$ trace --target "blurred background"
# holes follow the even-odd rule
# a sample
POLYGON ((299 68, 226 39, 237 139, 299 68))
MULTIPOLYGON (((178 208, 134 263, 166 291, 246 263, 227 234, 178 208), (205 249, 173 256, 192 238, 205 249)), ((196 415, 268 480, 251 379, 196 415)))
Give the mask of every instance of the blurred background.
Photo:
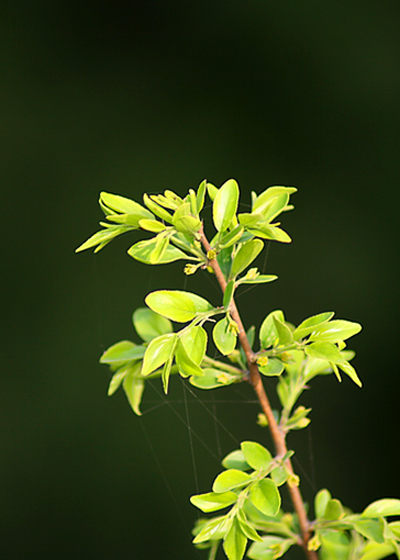
MULTIPOLYGON (((134 416, 121 392, 107 399, 108 369, 97 362, 104 349, 123 338, 137 340, 130 317, 149 291, 159 288, 198 290, 217 305, 220 295, 202 275, 186 278, 182 274, 183 261, 151 270, 125 255, 138 236, 121 237, 99 254, 74 254, 74 249, 97 230, 102 214, 96 202, 101 189, 140 200, 143 192, 159 192, 167 188, 183 194, 206 178, 218 186, 232 176, 241 184, 243 204, 249 202, 251 189, 260 192, 270 185, 296 185, 300 191, 292 198, 297 210, 283 216, 283 227, 294 237, 291 246, 270 243, 266 272, 279 275, 279 282, 244 293, 238 300, 246 325, 259 324, 270 310, 284 308, 287 319, 296 324, 311 314, 334 309, 337 317, 362 322, 364 330, 348 345, 357 351, 354 363, 365 386, 360 390, 346 378, 340 385, 333 376, 315 379, 301 403, 313 408, 311 428, 290 436, 305 498, 311 503, 316 490, 325 487, 356 512, 380 497, 400 497, 399 468, 400 410, 399 406, 398 325, 399 295, 400 63, 399 4, 395 0, 339 2, 253 0, 141 2, 17 0, 0 4, 1 83, 0 98, 2 237, 2 371, 0 377, 0 534, 2 558, 16 560, 109 558, 182 560, 207 558, 192 547, 190 529, 198 514, 187 498, 193 493, 208 491, 223 456, 237 447, 241 439, 256 439, 271 447, 267 432, 255 424, 258 411, 249 387, 202 395, 212 415, 175 379, 165 405, 157 382, 146 390, 142 419, 134 416)), ((267 381, 267 391, 273 395, 274 381, 267 381)))

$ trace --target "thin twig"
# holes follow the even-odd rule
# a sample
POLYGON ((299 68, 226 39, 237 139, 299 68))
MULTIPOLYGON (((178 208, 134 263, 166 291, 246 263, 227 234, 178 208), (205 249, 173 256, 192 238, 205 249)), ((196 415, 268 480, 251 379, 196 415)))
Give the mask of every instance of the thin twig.
MULTIPOLYGON (((285 436, 281 431, 276 421, 263 384, 261 378, 255 358, 247 338, 245 330, 237 307, 233 297, 229 309, 232 318, 238 326, 238 338, 245 354, 250 374, 250 382, 254 389, 260 403, 262 409, 268 421, 268 426, 276 449, 277 455, 283 457, 287 451, 285 436)), ((308 550, 308 542, 311 534, 310 527, 300 490, 298 486, 288 484, 290 496, 295 510, 297 514, 302 535, 302 545, 305 553, 308 560, 318 560, 318 554, 314 551, 308 550)), ((226 290, 227 283, 216 257, 207 263, 212 267, 212 268, 223 293, 226 290)), ((212 249, 202 229, 199 231, 201 238, 201 242, 207 254, 212 249)), ((290 474, 295 474, 290 459, 287 459, 285 464, 290 474)))

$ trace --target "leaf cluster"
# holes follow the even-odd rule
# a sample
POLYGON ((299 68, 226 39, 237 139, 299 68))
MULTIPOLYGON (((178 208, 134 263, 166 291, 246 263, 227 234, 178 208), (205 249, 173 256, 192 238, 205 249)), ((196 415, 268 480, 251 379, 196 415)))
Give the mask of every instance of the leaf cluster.
MULTIPOLYGON (((361 324, 333 317, 335 312, 323 312, 303 320, 297 327, 287 321, 282 310, 268 311, 259 329, 251 326, 245 333, 235 302, 235 295, 242 285, 270 283, 278 278, 272 274, 261 274, 254 265, 267 240, 288 243, 292 240, 277 220, 279 215, 293 208, 289 201, 296 188, 280 186, 269 187, 260 194, 252 193, 251 212, 240 212, 240 191, 236 180, 230 179, 219 188, 206 181, 183 197, 167 189, 161 194, 144 194, 142 204, 118 195, 101 192, 99 204, 105 216, 102 228, 81 245, 76 251, 92 248, 97 252, 120 234, 135 231, 145 235, 128 249, 128 254, 137 261, 151 265, 161 265, 185 259, 184 273, 189 275, 201 270, 208 274, 215 274, 223 292, 216 306, 197 294, 180 290, 157 290, 146 295, 145 304, 133 313, 133 325, 142 342, 120 341, 106 350, 99 361, 110 368, 112 376, 108 392, 111 396, 121 385, 134 412, 139 415, 146 379, 160 377, 166 394, 171 375, 180 375, 196 388, 210 390, 249 380, 255 366, 258 374, 276 379, 276 388, 282 409, 269 416, 270 421, 277 421, 276 427, 284 442, 288 431, 307 428, 310 409, 296 403, 313 378, 333 373, 340 382, 345 374, 360 388, 362 383, 351 361, 355 354, 345 346, 348 339, 360 332, 361 324), (201 215, 207 197, 211 200, 214 231, 209 243, 201 215), (220 355, 216 357, 209 355, 210 339, 220 355)), ((220 542, 229 560, 242 560, 249 541, 248 558, 255 560, 270 560, 282 557, 294 544, 319 553, 321 560, 378 560, 394 553, 400 558, 400 521, 387 522, 387 517, 400 515, 400 499, 385 499, 374 502, 360 514, 353 513, 330 495, 329 490, 320 490, 315 499, 316 519, 305 529, 314 533, 311 539, 305 538, 299 514, 283 512, 281 508, 281 487, 286 485, 294 491, 301 480, 293 471, 285 442, 281 455, 273 456, 267 448, 256 442, 246 441, 222 461, 224 469, 215 479, 210 492, 193 496, 190 501, 204 513, 226 511, 222 515, 197 521, 194 531, 194 545, 209 549, 209 560, 214 560, 220 542)), ((268 425, 267 415, 259 414, 259 424, 268 425)))

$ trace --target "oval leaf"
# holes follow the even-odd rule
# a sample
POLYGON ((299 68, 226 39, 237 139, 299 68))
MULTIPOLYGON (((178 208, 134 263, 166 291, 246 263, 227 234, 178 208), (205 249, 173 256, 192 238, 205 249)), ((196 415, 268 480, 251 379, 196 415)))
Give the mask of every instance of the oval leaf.
POLYGON ((179 369, 179 373, 184 377, 195 376, 202 376, 203 372, 201 368, 193 361, 186 351, 181 341, 179 341, 176 349, 175 358, 179 369))
POLYGON ((228 311, 231 302, 233 297, 235 287, 235 283, 232 279, 227 285, 225 290, 224 292, 223 301, 223 305, 225 309, 225 311, 228 311))
POLYGON ((336 499, 331 499, 327 502, 323 518, 330 520, 339 520, 344 514, 343 507, 340 501, 336 499))
POLYGON ((228 355, 232 353, 235 348, 237 339, 237 335, 229 330, 229 323, 226 317, 215 324, 213 331, 213 339, 216 346, 219 351, 224 355, 228 355))
POLYGON ((233 489, 243 487, 251 481, 251 476, 241 470, 233 469, 228 470, 224 471, 217 476, 214 482, 212 487, 213 491, 217 493, 221 493, 226 492, 233 489))
POLYGON ((173 354, 178 338, 177 334, 173 333, 163 335, 152 340, 146 350, 144 357, 142 371, 142 375, 146 376, 161 367, 173 354))
POLYGON ((143 358, 145 350, 144 346, 138 346, 132 342, 128 341, 122 341, 113 345, 104 352, 100 359, 100 363, 103 363, 113 365, 123 364, 124 363, 131 360, 137 360, 143 358))
POLYGON ((235 450, 227 455, 222 461, 222 465, 227 469, 234 469, 244 471, 249 470, 251 467, 246 461, 242 450, 235 450))
POLYGON ((374 517, 383 516, 387 516, 400 515, 400 500, 391 498, 384 498, 376 501, 370 504, 362 513, 363 516, 374 517))
POLYGON ((275 315, 273 318, 278 335, 279 339, 279 344, 283 346, 290 345, 293 340, 292 332, 291 331, 289 327, 275 315))
POLYGON ((258 239, 254 239, 250 241, 242 245, 242 246, 235 256, 232 263, 231 272, 231 277, 234 278, 249 266, 256 258, 263 248, 265 243, 258 239))
POLYGON ((316 340, 320 342, 330 342, 332 343, 341 341, 351 337, 361 331, 362 327, 360 324, 344 320, 334 320, 317 327, 310 336, 310 340, 316 340))
POLYGON ((282 322, 286 321, 282 310, 277 310, 270 313, 264 320, 261 326, 259 335, 260 339, 260 344, 263 349, 269 348, 271 346, 275 346, 278 342, 279 338, 277 330, 274 319, 274 316, 282 322))
POLYGON ((122 196, 109 193, 105 192, 100 192, 100 205, 109 209, 114 212, 117 212, 123 214, 134 214, 146 219, 153 219, 154 217, 152 213, 138 203, 122 196))
POLYGON ((224 231, 228 228, 236 214, 239 197, 239 188, 237 182, 232 179, 224 183, 218 191, 213 202, 213 219, 215 227, 218 231, 224 231))
POLYGON ((247 538, 244 534, 237 519, 234 519, 231 527, 223 542, 223 546, 225 553, 229 560, 242 560, 244 555, 247 543, 247 538))
POLYGON ((172 332, 172 325, 168 318, 163 317, 149 308, 138 308, 133 315, 133 321, 134 327, 139 336, 146 342, 150 342, 154 338, 172 332))
POLYGON ((329 361, 336 364, 340 364, 346 362, 338 349, 333 343, 325 342, 317 342, 305 347, 306 355, 316 358, 329 361))
POLYGON ((257 442, 247 441, 241 442, 241 448, 246 461, 254 470, 267 469, 272 461, 272 456, 268 450, 257 442))
POLYGON ((271 479, 267 478, 253 486, 250 492, 250 499, 253 505, 263 514, 269 516, 276 516, 279 512, 281 501, 280 494, 276 485, 271 479))
POLYGON ((331 499, 331 495, 329 491, 326 489, 322 489, 317 493, 315 497, 314 504, 315 512, 317 519, 321 518, 324 516, 327 504, 331 499))
POLYGON ((259 369, 260 373, 266 376, 277 376, 281 375, 284 370, 284 366, 280 359, 274 358, 270 358, 269 357, 268 362, 265 366, 259 366, 259 369))
POLYGON ((384 529, 384 524, 382 519, 361 519, 355 523, 354 527, 360 534, 369 539, 381 544, 385 542, 384 529))
POLYGON ((319 326, 327 322, 334 316, 334 312, 325 312, 310 317, 305 320, 297 327, 293 333, 294 340, 298 340, 307 336, 313 332, 317 326, 319 326))
POLYGON ((238 377, 234 376, 222 371, 211 368, 204 368, 202 376, 192 376, 189 380, 192 385, 200 389, 208 390, 229 385, 233 383, 238 381, 238 377))
POLYGON ((238 498, 237 494, 230 491, 227 492, 219 493, 212 492, 203 494, 195 495, 190 498, 190 502, 202 511, 206 513, 217 511, 235 503, 238 498))
POLYGON ((185 348, 186 352, 193 362, 194 362, 198 365, 200 365, 204 357, 206 351, 207 343, 207 334, 203 327, 199 326, 194 326, 183 333, 180 337, 180 341, 185 348))
POLYGON ((212 307, 206 300, 188 292, 180 291, 159 290, 151 293, 145 298, 146 304, 154 311, 167 318, 177 322, 187 322, 192 320, 198 312, 207 310, 212 307))
POLYGON ((147 264, 164 264, 176 261, 176 260, 183 259, 187 260, 188 256, 184 252, 170 244, 165 248, 161 258, 155 263, 151 260, 157 243, 156 238, 148 240, 140 241, 132 246, 130 248, 127 252, 131 257, 140 262, 147 264))
POLYGON ((226 532, 230 529, 230 520, 225 516, 223 517, 219 517, 215 519, 212 519, 205 523, 200 532, 198 533, 193 541, 193 544, 197 544, 203 542, 211 540, 219 540, 225 537, 226 532))
POLYGON ((132 372, 124 378, 123 383, 123 388, 128 400, 128 401, 136 415, 141 416, 140 405, 145 386, 145 383, 143 379, 139 377, 132 372))

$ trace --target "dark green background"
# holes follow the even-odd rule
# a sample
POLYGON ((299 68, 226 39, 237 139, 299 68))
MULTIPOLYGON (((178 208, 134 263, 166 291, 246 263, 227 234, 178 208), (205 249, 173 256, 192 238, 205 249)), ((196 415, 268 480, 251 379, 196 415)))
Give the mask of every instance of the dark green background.
MULTIPOLYGON (((3 559, 205 559, 190 544, 190 528, 198 513, 187 501, 196 490, 188 431, 173 412, 185 416, 182 384, 176 379, 168 396, 174 407, 164 405, 136 419, 121 394, 107 399, 108 371, 97 363, 102 350, 120 339, 134 337, 129 317, 150 290, 161 288, 197 289, 218 304, 218 291, 201 276, 183 279, 181 263, 151 269, 130 259, 124 252, 137 237, 121 238, 98 255, 73 253, 74 248, 95 231, 102 215, 96 203, 101 189, 139 199, 143 193, 172 189, 182 194, 205 178, 219 186, 231 176, 242 186, 242 202, 248 203, 250 190, 260 191, 273 184, 297 185, 296 210, 282 218, 294 240, 290 247, 271 243, 266 272, 279 274, 279 282, 247 293, 239 301, 246 324, 258 324, 271 309, 282 308, 294 324, 319 311, 336 310, 337 316, 361 322, 365 329, 350 344, 357 352, 355 364, 365 385, 361 391, 346 378, 341 385, 332 376, 315 380, 302 403, 313 407, 311 431, 291 435, 289 445, 295 448, 305 498, 312 500, 314 489, 324 487, 357 511, 370 501, 387 496, 400 497, 399 470, 398 261, 399 257, 400 23, 398 1, 287 1, 119 2, 21 2, 4 2, 0 9, 1 78, 2 332, 2 372, 0 378, 0 545, 3 559)), ((236 439, 257 439, 269 444, 269 437, 255 423, 257 405, 213 403, 218 416, 236 439)), ((189 393, 190 426, 219 455, 213 421, 189 393)), ((219 467, 218 460, 194 438, 199 491, 207 491, 219 467)), ((147 390, 144 411, 161 402, 157 384, 147 390)), ((237 448, 237 443, 220 429, 221 453, 237 448)), ((214 394, 214 399, 241 400, 237 391, 214 394)), ((244 398, 253 399, 247 387, 244 398)))

